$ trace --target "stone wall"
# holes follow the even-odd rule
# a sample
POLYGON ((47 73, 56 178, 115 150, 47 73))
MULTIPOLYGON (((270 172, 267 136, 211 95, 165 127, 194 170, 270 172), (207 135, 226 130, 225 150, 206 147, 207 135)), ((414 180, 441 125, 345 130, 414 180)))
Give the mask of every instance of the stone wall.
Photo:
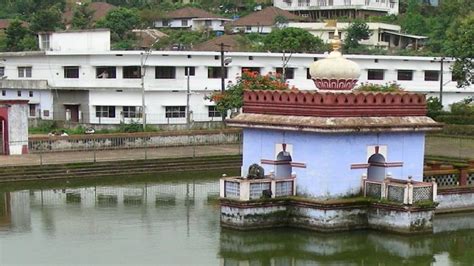
POLYGON ((91 135, 84 135, 61 137, 40 137, 30 138, 29 143, 30 151, 34 153, 41 152, 74 151, 82 151, 98 149, 118 149, 133 148, 156 147, 182 146, 191 145, 204 145, 231 144, 240 143, 241 138, 241 134, 239 130, 221 130, 219 131, 195 131, 173 132, 140 133, 134 134, 113 134, 91 135))
POLYGON ((320 202, 306 201, 302 199, 272 200, 248 202, 243 202, 221 199, 221 226, 243 230, 274 227, 288 226, 326 232, 359 229, 373 229, 403 233, 419 233, 432 232, 434 209, 413 207, 389 204, 373 203, 364 200, 340 202, 320 202))
POLYGON ((437 202, 438 200, 439 204, 436 211, 441 213, 446 212, 453 212, 462 209, 470 210, 474 210, 474 187, 456 187, 458 188, 440 189, 438 191, 437 202))

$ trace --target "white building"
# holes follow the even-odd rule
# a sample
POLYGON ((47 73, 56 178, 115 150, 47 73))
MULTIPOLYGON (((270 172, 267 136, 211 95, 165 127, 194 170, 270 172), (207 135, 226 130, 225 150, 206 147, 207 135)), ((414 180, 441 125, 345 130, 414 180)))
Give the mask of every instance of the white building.
MULTIPOLYGON (((141 69, 141 58, 144 63, 144 80, 146 115, 148 124, 180 124, 186 122, 187 108, 192 112, 190 119, 194 122, 220 120, 220 115, 215 110, 214 104, 204 98, 212 92, 221 88, 220 69, 220 54, 216 52, 188 51, 154 51, 148 54, 141 51, 87 51, 81 50, 73 51, 61 45, 61 50, 34 52, 0 53, 1 94, 0 100, 11 99, 23 99, 30 100, 30 117, 75 121, 96 124, 117 124, 123 121, 139 121, 142 102, 141 69), (189 67, 190 102, 187 107, 187 67, 189 67)), ((439 96, 440 80, 440 62, 432 57, 387 56, 371 55, 345 55, 361 66, 362 72, 359 82, 366 82, 382 84, 395 81, 408 90, 425 93, 431 96, 439 96)), ((234 83, 244 68, 263 73, 282 71, 282 54, 266 53, 229 52, 224 55, 233 59, 227 67, 226 84, 230 82, 234 83)), ((326 56, 321 54, 293 54, 285 72, 289 84, 304 90, 312 90, 316 87, 308 74, 308 68, 311 63, 326 56)), ((446 59, 443 74, 443 101, 445 105, 474 95, 474 88, 457 88, 449 68, 452 62, 446 59)), ((51 47, 56 47, 54 42, 52 37, 51 47)))
POLYGON ((188 7, 172 11, 167 12, 165 17, 154 22, 154 26, 157 28, 191 29, 197 31, 207 30, 214 31, 218 31, 223 32, 225 23, 232 20, 221 16, 213 14, 201 9, 188 7))
MULTIPOLYGON (((428 37, 411 35, 401 33, 401 27, 398 25, 383 23, 367 23, 370 32, 372 33, 369 39, 360 41, 361 44, 366 45, 387 48, 395 47, 400 48, 406 48, 409 44, 414 48, 422 45, 424 40, 428 37)), ((287 27, 301 28, 322 39, 323 41, 328 42, 333 39, 336 27, 330 26, 326 23, 318 22, 320 23, 312 22, 290 22, 287 27)), ((344 41, 350 23, 346 22, 338 22, 337 27, 340 39, 344 41)))
POLYGON ((353 18, 364 18, 375 15, 399 14, 399 0, 274 0, 273 3, 274 6, 314 20, 328 18, 346 17, 353 18))

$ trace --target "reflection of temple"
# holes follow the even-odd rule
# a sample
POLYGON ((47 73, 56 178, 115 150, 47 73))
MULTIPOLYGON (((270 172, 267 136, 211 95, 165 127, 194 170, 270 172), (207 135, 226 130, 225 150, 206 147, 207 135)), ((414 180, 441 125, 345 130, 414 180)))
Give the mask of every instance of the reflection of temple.
POLYGON ((11 223, 11 216, 10 197, 10 193, 6 192, 8 193, 0 193, 0 228, 9 226, 11 223))

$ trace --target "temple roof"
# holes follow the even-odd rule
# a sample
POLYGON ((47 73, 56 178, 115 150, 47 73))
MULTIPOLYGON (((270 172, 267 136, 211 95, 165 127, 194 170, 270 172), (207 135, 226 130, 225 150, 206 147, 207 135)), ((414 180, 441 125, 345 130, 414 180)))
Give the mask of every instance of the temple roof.
POLYGON ((283 115, 256 114, 251 113, 243 113, 226 121, 229 126, 248 128, 275 129, 282 130, 330 133, 370 132, 393 131, 393 132, 414 131, 431 131, 441 129, 442 125, 430 118, 425 116, 413 116, 395 117, 391 116, 385 117, 335 117, 331 118, 325 117, 303 116, 283 115))

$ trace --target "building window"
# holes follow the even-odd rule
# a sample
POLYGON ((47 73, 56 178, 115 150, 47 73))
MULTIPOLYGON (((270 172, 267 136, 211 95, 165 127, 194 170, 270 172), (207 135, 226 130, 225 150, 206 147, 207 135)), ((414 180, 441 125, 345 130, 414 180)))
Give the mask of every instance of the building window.
POLYGON ((187 27, 188 25, 188 20, 187 19, 183 19, 182 21, 181 19, 181 23, 182 27, 187 27))
MULTIPOLYGON (((212 79, 213 78, 221 78, 221 67, 208 67, 208 78, 212 79)), ((228 69, 226 68, 225 67, 224 74, 224 78, 227 78, 228 73, 228 69)))
POLYGON ((155 67, 155 78, 158 79, 175 79, 176 77, 176 68, 171 66, 159 66, 155 67))
POLYGON ((242 75, 245 72, 257 72, 255 73, 260 74, 261 69, 259 68, 261 67, 242 67, 241 70, 242 75))
POLYGON ((96 106, 96 117, 114 118, 115 118, 115 106, 96 106))
POLYGON ((221 113, 218 111, 216 106, 208 106, 208 117, 221 117, 221 113))
POLYGON ((18 77, 21 78, 31 78, 32 76, 32 67, 18 67, 18 77))
POLYGON ((5 67, 0 67, 0 77, 3 77, 5 74, 5 67))
POLYGON ((210 20, 205 20, 205 26, 208 27, 212 26, 212 21, 210 20))
POLYGON ((384 78, 384 70, 382 69, 368 69, 368 74, 367 79, 370 80, 383 80, 384 78))
POLYGON ((424 80, 427 81, 438 81, 439 79, 439 71, 427 70, 424 71, 425 75, 424 80))
POLYGON ((29 104, 29 116, 32 117, 36 117, 36 104, 29 104))
POLYGON ((137 107, 133 106, 123 106, 123 111, 122 113, 124 118, 136 118, 140 117, 139 114, 139 112, 137 112, 137 107))
POLYGON ((64 78, 76 79, 79 78, 79 67, 77 66, 65 66, 64 69, 64 78))
MULTIPOLYGON (((290 79, 294 79, 294 68, 285 68, 285 80, 290 79)), ((283 73, 283 68, 276 68, 276 73, 280 75, 284 74, 283 73)))
POLYGON ((162 23, 163 27, 165 27, 169 26, 169 21, 167 20, 163 20, 162 23))
POLYGON ((49 110, 43 110, 43 117, 49 117, 50 113, 49 110))
POLYGON ((21 90, 17 91, 17 96, 20 97, 22 96, 22 92, 20 91, 21 90))
POLYGON ((6 90, 2 90, 2 96, 6 96, 6 90))
POLYGON ((246 31, 251 31, 252 29, 252 27, 250 26, 246 26, 246 31))
POLYGON ((29 91, 29 97, 33 97, 34 96, 33 91, 29 91))
POLYGON ((410 81, 413 80, 413 70, 398 70, 397 77, 398 80, 410 81))
POLYGON ((101 67, 96 67, 96 78, 111 79, 115 79, 116 77, 116 67, 110 66, 99 66, 101 67))
POLYGON ((40 35, 41 39, 41 45, 43 50, 49 50, 50 48, 50 34, 42 34, 40 35))
POLYGON ((182 118, 186 117, 186 106, 166 106, 166 118, 182 118))
POLYGON ((141 77, 141 71, 140 66, 124 66, 123 69, 123 78, 126 79, 140 79, 141 77))
POLYGON ((185 76, 195 76, 195 67, 185 67, 185 76), (188 72, 188 68, 189 70, 189 75, 188 72))

